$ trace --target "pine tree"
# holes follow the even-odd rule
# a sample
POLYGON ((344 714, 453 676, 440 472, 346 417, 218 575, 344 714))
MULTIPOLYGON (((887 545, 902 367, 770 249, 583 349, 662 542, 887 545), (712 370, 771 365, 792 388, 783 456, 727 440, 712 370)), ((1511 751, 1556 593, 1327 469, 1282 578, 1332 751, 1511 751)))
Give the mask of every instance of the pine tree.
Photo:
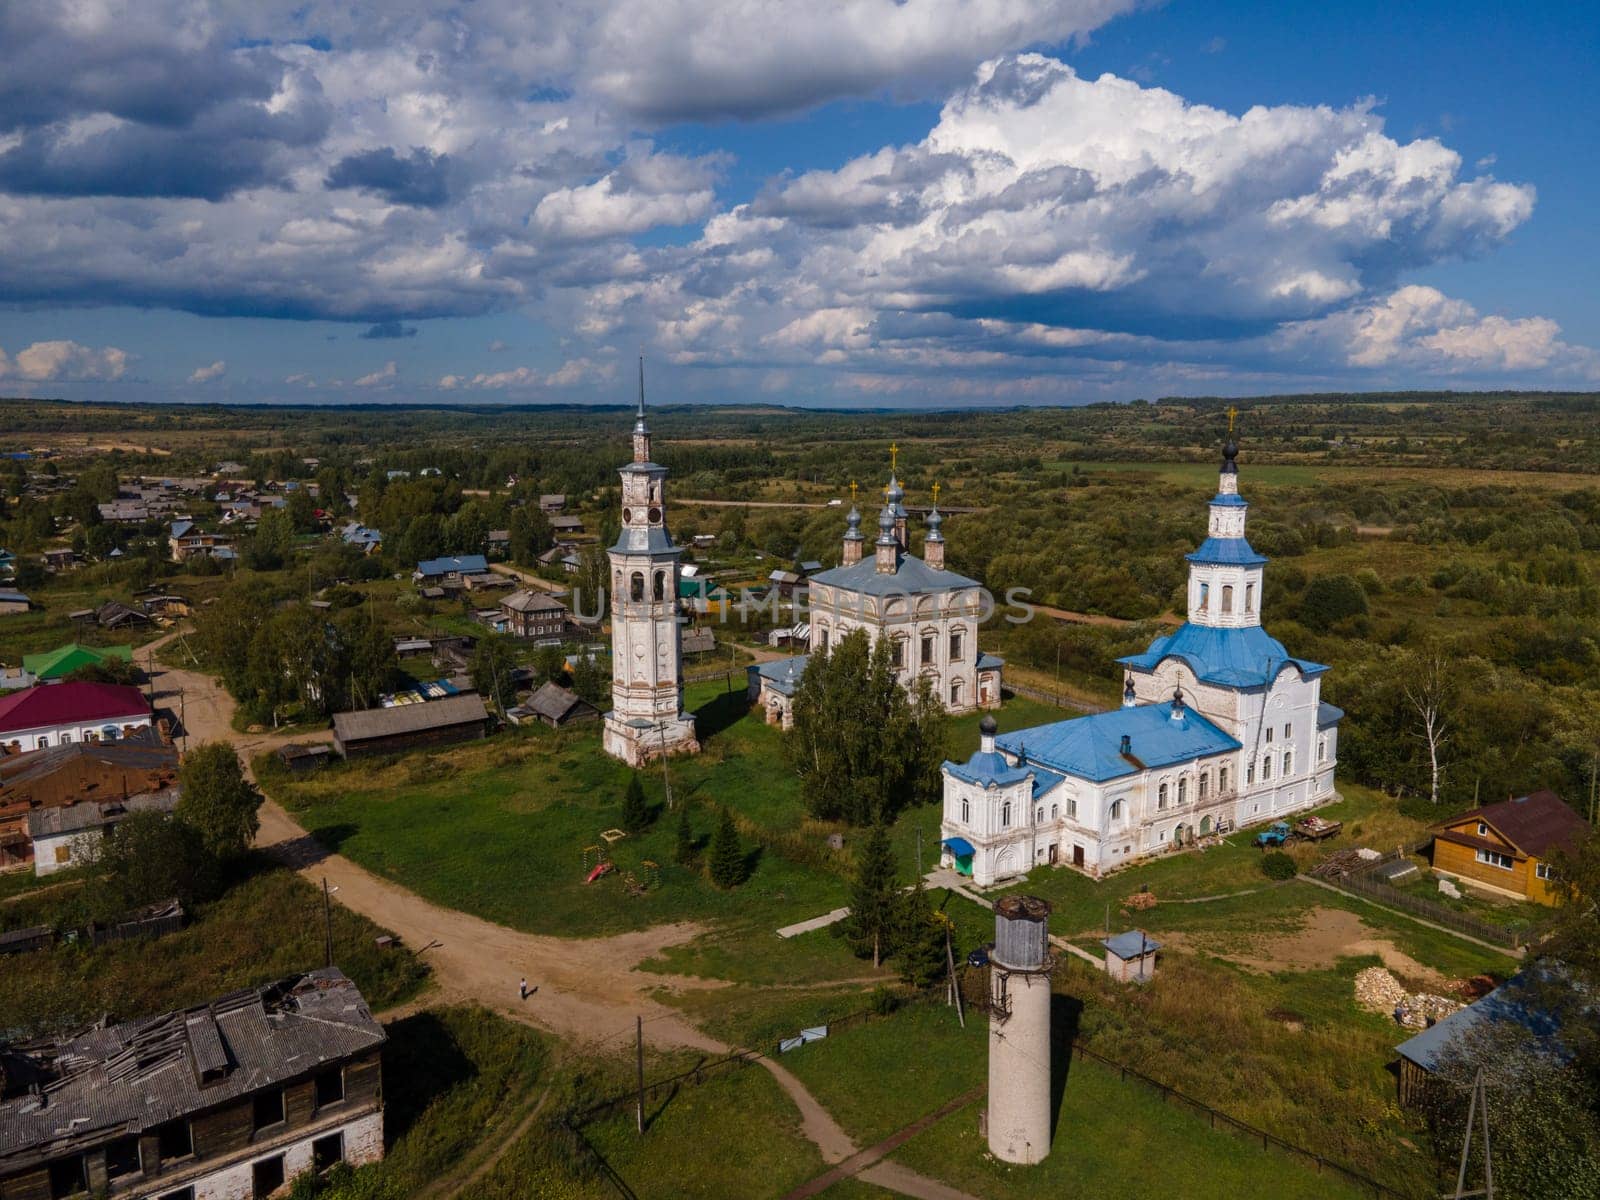
POLYGON ((733 888, 743 882, 745 869, 744 854, 736 826, 730 811, 725 806, 721 813, 721 819, 710 846, 709 872, 711 880, 719 888, 733 888))
POLYGON ((942 917, 934 908, 919 878, 912 891, 902 897, 898 906, 895 937, 899 972, 903 981, 915 988, 926 988, 946 973, 945 925, 942 917))
POLYGON ((875 967, 880 966, 883 958, 892 953, 898 902, 894 867, 887 830, 880 823, 872 828, 863 847, 851 893, 849 914, 838 927, 859 958, 871 955, 875 967))
POLYGON ((687 801, 681 807, 676 833, 675 859, 678 864, 688 866, 693 863, 695 856, 695 840, 693 830, 690 822, 687 801))
POLYGON ((637 834, 647 828, 650 823, 651 815, 638 774, 634 772, 631 776, 624 798, 622 810, 622 827, 630 833, 637 834))

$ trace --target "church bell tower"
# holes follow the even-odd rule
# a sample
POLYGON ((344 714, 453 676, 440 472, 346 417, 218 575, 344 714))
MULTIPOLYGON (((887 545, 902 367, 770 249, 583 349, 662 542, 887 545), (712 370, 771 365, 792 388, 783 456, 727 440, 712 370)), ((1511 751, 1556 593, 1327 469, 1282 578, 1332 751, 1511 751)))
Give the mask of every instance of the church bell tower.
POLYGON ((603 742, 606 752, 636 767, 660 754, 698 752, 694 719, 684 711, 680 627, 678 621, 679 548, 674 545, 665 523, 665 468, 651 461, 651 440, 644 408, 643 363, 641 358, 639 403, 632 435, 633 461, 621 468, 621 528, 617 542, 610 548, 613 687, 611 711, 605 716, 603 742))

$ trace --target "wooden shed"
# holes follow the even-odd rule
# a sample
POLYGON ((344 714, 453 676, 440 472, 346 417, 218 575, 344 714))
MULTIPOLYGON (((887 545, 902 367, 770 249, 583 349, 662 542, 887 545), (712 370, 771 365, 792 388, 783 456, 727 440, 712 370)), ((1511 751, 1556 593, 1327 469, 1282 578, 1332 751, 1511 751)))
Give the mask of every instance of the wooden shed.
POLYGON ((421 746, 453 743, 486 737, 490 719, 481 696, 473 691, 440 700, 334 714, 333 718, 334 746, 343 757, 393 753, 421 746))

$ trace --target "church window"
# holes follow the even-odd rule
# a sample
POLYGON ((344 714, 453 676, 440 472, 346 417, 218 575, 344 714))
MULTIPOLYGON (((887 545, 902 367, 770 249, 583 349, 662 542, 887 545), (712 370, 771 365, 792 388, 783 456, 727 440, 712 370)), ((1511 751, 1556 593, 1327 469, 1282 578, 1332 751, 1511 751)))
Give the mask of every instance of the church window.
POLYGON ((1272 758, 1269 754, 1262 757, 1261 768, 1261 777, 1264 781, 1272 778, 1272 758))
POLYGON ((621 571, 614 572, 613 594, 619 596, 623 593, 623 577, 621 571))
POLYGON ((658 602, 664 600, 665 582, 665 571, 657 570, 654 574, 653 599, 658 602))
POLYGON ((1224 585, 1222 589, 1221 612, 1225 614, 1230 614, 1233 610, 1233 589, 1232 585, 1224 585))
POLYGON ((1247 765, 1247 777, 1246 782, 1248 786, 1255 783, 1255 769, 1254 762, 1252 759, 1247 765))
POLYGON ((1039 806, 1036 810, 1036 815, 1035 824, 1043 824, 1044 820, 1044 811, 1043 806, 1039 806))
POLYGON ((1056 821, 1059 816, 1059 806, 1055 804, 1052 804, 1051 809, 1051 820, 1056 821))
POLYGON ((934 663, 935 653, 934 648, 935 640, 933 634, 924 634, 921 638, 921 664, 926 665, 934 663))
POLYGON ((1009 800, 1002 803, 1001 814, 1001 828, 1009 828, 1011 823, 1012 806, 1009 800))
POLYGON ((1327 741, 1325 737, 1318 740, 1317 756, 1317 760, 1319 764, 1326 762, 1327 752, 1327 741))
POLYGON ((823 627, 819 632, 819 649, 822 651, 827 651, 829 647, 829 630, 823 627))
POLYGON ((962 701, 962 681, 958 679, 952 681, 950 687, 950 702, 952 706, 959 705, 962 701))
POLYGON ((1067 814, 1069 820, 1077 820, 1077 801, 1075 797, 1069 797, 1067 800, 1067 814))
POLYGON ((1198 796, 1199 800, 1203 801, 1207 798, 1209 787, 1209 771, 1205 771, 1200 774, 1198 780, 1198 796))
POLYGON ((949 658, 952 663, 961 661, 963 654, 963 631, 958 629, 952 631, 949 636, 949 658))
POLYGON ((1265 728, 1265 739, 1266 743, 1271 744, 1274 738, 1274 730, 1270 727, 1265 728))
POLYGON ((1187 803, 1187 777, 1180 777, 1177 786, 1177 802, 1180 806, 1187 803))
POLYGON ((1164 782, 1159 785, 1158 792, 1158 810, 1164 810, 1168 805, 1169 785, 1164 782))
POLYGON ((1116 823, 1122 819, 1123 811, 1123 801, 1120 799, 1112 801, 1109 810, 1109 820, 1116 823))
POLYGON ((1293 770, 1293 753, 1292 749, 1286 749, 1283 757, 1282 774, 1286 777, 1292 774, 1293 770))
POLYGON ((904 667, 905 638, 893 638, 891 642, 891 664, 896 670, 904 667))
POLYGON ((630 581, 630 600, 637 602, 643 600, 645 584, 643 574, 637 571, 632 573, 630 581))
POLYGON ((1250 613, 1254 611, 1254 583, 1247 583, 1245 590, 1245 612, 1250 613))
POLYGON ((1202 582, 1199 587, 1198 610, 1203 612, 1207 610, 1209 605, 1209 584, 1202 582))
POLYGON ((1220 766, 1218 773, 1218 787, 1219 793, 1225 794, 1228 786, 1229 770, 1228 766, 1220 766))
POLYGON ((1283 735, 1286 740, 1290 739, 1292 736, 1292 724, 1286 723, 1283 729, 1283 735))
POLYGON ((961 802, 961 820, 964 825, 970 823, 970 802, 968 797, 962 797, 961 802))

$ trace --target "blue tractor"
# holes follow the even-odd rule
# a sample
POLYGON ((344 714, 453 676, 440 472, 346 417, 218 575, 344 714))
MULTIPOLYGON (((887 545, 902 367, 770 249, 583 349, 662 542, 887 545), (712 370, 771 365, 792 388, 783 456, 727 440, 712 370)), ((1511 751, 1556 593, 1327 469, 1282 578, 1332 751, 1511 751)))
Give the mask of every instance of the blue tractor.
POLYGON ((1254 843, 1261 849, 1281 847, 1290 839, 1292 831, 1290 825, 1284 821, 1279 821, 1274 823, 1266 830, 1258 834, 1254 843))

